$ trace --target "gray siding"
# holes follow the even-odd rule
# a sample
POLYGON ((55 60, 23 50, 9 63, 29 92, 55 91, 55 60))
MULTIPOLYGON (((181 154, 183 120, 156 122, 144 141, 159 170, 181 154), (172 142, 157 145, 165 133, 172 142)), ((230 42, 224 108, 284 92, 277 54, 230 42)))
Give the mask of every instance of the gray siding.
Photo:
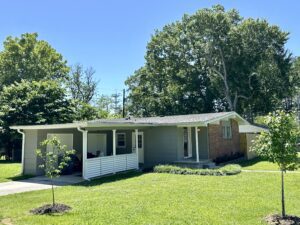
MULTIPOLYGON (((37 144, 40 149, 40 143, 46 139, 48 133, 58 133, 56 134, 63 133, 69 133, 73 134, 73 148, 76 152, 75 154, 81 161, 82 159, 82 133, 80 132, 76 129, 52 129, 48 130, 38 130, 37 135, 37 144)), ((41 161, 38 157, 37 161, 37 165, 36 174, 40 175, 44 173, 43 172, 38 166, 41 162, 41 161)), ((45 150, 45 148, 42 149, 45 150)))
MULTIPOLYGON (((199 127, 200 131, 198 133, 199 150, 199 159, 208 159, 208 142, 207 127, 199 127)), ((195 150, 195 145, 193 145, 194 147, 195 150)))
POLYGON ((167 163, 172 162, 177 160, 178 138, 178 131, 177 127, 152 127, 144 131, 144 156, 145 166, 152 166, 156 164, 163 163, 167 163))
POLYGON ((37 166, 37 158, 36 154, 37 144, 37 130, 26 130, 25 133, 25 140, 24 159, 24 174, 30 175, 34 175, 36 174, 37 166))
MULTIPOLYGON (((170 163, 184 158, 183 141, 183 128, 179 128, 174 126, 175 127, 151 127, 138 130, 144 132, 144 162, 146 167, 155 165, 161 163, 170 163)), ((39 147, 40 143, 47 138, 48 133, 73 133, 73 147, 76 151, 77 157, 82 161, 82 133, 75 129, 55 129, 51 130, 26 131, 25 150, 25 174, 41 174, 42 172, 38 167, 40 162, 35 153, 35 149, 39 147)), ((200 127, 198 139, 199 139, 199 155, 200 159, 208 159, 207 127, 200 127)), ((126 133, 126 148, 117 148, 117 154, 124 154, 132 152, 132 133, 134 130, 117 130, 117 133, 126 133)), ((105 133, 107 136, 107 153, 108 155, 112 154, 112 130, 100 130, 98 131, 89 131, 89 133, 105 133)), ((193 156, 195 158, 195 132, 192 127, 192 134, 193 156)))

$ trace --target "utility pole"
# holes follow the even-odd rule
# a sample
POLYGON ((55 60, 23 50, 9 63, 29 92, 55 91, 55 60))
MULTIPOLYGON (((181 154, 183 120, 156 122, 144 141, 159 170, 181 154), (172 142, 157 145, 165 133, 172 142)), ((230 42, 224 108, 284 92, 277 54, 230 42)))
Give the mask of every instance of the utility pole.
POLYGON ((122 107, 123 118, 125 118, 125 89, 123 89, 123 109, 122 107))

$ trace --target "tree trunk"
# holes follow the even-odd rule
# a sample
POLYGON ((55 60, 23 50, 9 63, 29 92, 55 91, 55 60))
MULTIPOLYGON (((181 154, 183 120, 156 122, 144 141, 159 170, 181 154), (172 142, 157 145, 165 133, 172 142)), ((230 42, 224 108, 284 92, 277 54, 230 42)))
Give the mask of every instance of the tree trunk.
POLYGON ((53 208, 55 204, 55 199, 54 190, 53 183, 53 179, 51 178, 52 192, 52 198, 53 208))
POLYGON ((285 217, 286 216, 285 209, 285 204, 284 189, 284 172, 285 171, 281 170, 281 190, 282 188, 281 192, 282 196, 281 202, 282 200, 282 217, 285 217))

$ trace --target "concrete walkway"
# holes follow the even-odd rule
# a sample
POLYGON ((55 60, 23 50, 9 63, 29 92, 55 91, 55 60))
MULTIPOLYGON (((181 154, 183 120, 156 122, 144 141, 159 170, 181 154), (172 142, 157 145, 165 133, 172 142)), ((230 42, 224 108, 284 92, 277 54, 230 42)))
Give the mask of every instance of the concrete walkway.
MULTIPOLYGON (((277 170, 240 170, 243 172, 249 172, 264 173, 281 173, 281 171, 277 170)), ((300 174, 300 171, 286 171, 286 173, 293 173, 300 174)))
MULTIPOLYGON (((23 180, 0 183, 0 196, 1 196, 18 193, 33 191, 38 190, 50 189, 51 187, 51 182, 47 177, 43 176, 39 176, 35 177, 23 180)), ((54 183, 55 187, 64 186, 70 185, 82 182, 83 180, 81 176, 79 175, 65 175, 58 178, 54 179, 54 183)))

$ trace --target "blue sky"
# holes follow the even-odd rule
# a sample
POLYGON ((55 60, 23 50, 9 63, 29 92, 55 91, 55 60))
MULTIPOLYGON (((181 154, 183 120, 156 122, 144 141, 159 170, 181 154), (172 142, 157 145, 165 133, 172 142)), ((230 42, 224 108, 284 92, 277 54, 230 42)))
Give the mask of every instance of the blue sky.
POLYGON ((291 33, 287 46, 294 55, 300 55, 300 31, 299 27, 300 17, 300 0, 254 0, 248 1, 244 0, 218 1, 196 0, 115 0, 84 0, 25 0, 0 0, 0 43, 8 36, 17 36, 26 32, 38 32, 39 38, 47 41, 65 57, 70 65, 77 63, 94 67, 96 71, 96 77, 99 81, 99 93, 110 94, 123 88, 126 78, 143 65, 146 45, 154 31, 173 21, 179 20, 184 13, 192 14, 197 10, 204 7, 210 7, 215 4, 222 4, 227 9, 236 8, 243 17, 266 18, 270 23, 279 25, 283 30, 291 33))

